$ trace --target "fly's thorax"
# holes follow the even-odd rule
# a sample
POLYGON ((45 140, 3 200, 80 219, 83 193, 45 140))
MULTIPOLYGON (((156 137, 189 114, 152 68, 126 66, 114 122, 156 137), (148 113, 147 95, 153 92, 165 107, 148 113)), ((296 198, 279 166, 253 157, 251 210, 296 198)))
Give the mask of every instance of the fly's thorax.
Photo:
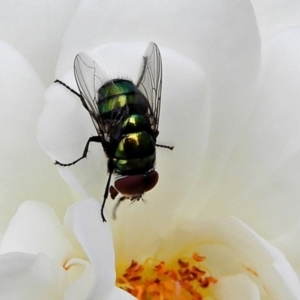
POLYGON ((110 81, 109 81, 102 86, 99 90, 98 92, 100 101, 104 99, 109 98, 113 96, 130 92, 134 92, 136 88, 134 84, 131 81, 122 79, 115 79, 110 81))
POLYGON ((131 81, 120 79, 116 79, 108 82, 101 87, 98 92, 98 106, 99 112, 103 119, 114 119, 114 115, 120 112, 124 108, 128 109, 127 115, 136 113, 141 115, 146 114, 149 108, 149 103, 145 97, 137 88, 131 81))

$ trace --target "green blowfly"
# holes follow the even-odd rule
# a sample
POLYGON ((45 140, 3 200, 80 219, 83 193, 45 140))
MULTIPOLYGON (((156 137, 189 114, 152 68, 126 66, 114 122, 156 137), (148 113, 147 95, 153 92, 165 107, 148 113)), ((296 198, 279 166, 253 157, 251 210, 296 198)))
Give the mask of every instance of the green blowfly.
POLYGON ((71 166, 87 156, 90 142, 100 142, 107 157, 108 178, 104 194, 101 210, 101 215, 104 222, 106 221, 104 214, 104 207, 109 192, 113 200, 120 192, 121 196, 115 208, 114 213, 120 202, 126 199, 137 201, 141 199, 144 193, 152 189, 158 182, 158 173, 155 169, 156 147, 164 147, 172 150, 173 147, 157 144, 156 140, 159 133, 158 129, 160 112, 162 84, 162 64, 160 51, 156 44, 151 42, 146 49, 141 67, 139 78, 136 84, 131 81, 123 79, 109 79, 103 70, 86 53, 81 53, 76 56, 74 63, 74 73, 79 93, 59 80, 54 81, 61 84, 79 97, 84 107, 90 115, 98 135, 90 137, 87 142, 81 157, 70 163, 66 164, 56 161, 55 163, 62 166, 71 166), (116 176, 114 184, 110 185, 113 172, 116 176))

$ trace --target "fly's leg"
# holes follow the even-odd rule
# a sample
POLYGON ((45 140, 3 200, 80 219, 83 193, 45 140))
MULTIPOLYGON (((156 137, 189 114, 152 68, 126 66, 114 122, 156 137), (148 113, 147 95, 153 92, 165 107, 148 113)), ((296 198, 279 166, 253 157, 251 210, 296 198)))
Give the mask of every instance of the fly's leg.
POLYGON ((70 87, 68 85, 61 81, 57 79, 57 80, 54 81, 54 83, 58 83, 64 86, 65 87, 70 91, 80 98, 81 98, 81 94, 77 92, 70 87))
POLYGON ((101 207, 101 215, 103 222, 107 222, 106 221, 104 214, 104 209, 107 197, 108 197, 108 195, 110 184, 112 174, 112 170, 111 172, 110 170, 109 175, 106 186, 104 195, 101 207))
MULTIPOLYGON (((155 144, 156 147, 166 148, 167 149, 172 150, 175 148, 172 146, 157 144, 155 144)), ((159 131, 157 130, 153 132, 155 139, 158 137, 159 133, 159 131)))
MULTIPOLYGON (((90 142, 98 142, 102 143, 103 139, 99 136, 94 136, 89 138, 84 149, 83 154, 80 158, 71 163, 67 164, 64 164, 57 161, 54 163, 62 166, 70 166, 75 164, 79 161, 87 156, 89 146, 90 142)), ((109 169, 109 177, 107 182, 105 191, 101 208, 101 215, 103 222, 107 222, 104 216, 104 209, 109 190, 110 182, 113 171, 113 170, 110 166, 109 169)), ((54 82, 62 85, 78 97, 79 97, 81 101, 83 106, 89 111, 89 110, 81 94, 77 92, 63 82, 59 80, 55 80, 54 82)))
POLYGON ((82 103, 82 104, 85 108, 86 109, 89 111, 89 110, 81 94, 76 91, 63 82, 59 80, 55 80, 54 83, 58 83, 62 85, 78 97, 79 97, 82 103))
MULTIPOLYGON (((98 142, 102 143, 102 140, 100 136, 92 136, 94 137, 90 137, 86 145, 82 156, 78 159, 72 162, 67 164, 61 163, 59 161, 55 161, 55 164, 62 166, 70 166, 75 164, 79 161, 87 156, 89 145, 90 142, 98 142)), ((79 97, 83 105, 86 109, 88 109, 85 102, 84 102, 83 98, 80 93, 77 92, 73 89, 63 82, 59 80, 55 80, 54 82, 62 85, 78 97, 79 97)))
POLYGON ((117 203, 114 205, 112 213, 112 217, 115 221, 117 219, 116 214, 118 208, 121 202, 125 200, 126 199, 128 198, 124 196, 123 196, 119 198, 117 203))
POLYGON ((167 148, 165 149, 173 150, 174 148, 174 146, 170 146, 158 144, 155 144, 156 147, 167 148))
POLYGON ((84 149, 83 154, 81 157, 74 161, 70 163, 65 164, 58 161, 55 161, 54 165, 55 164, 66 167, 69 166, 76 164, 78 162, 87 156, 89 146, 90 142, 97 142, 102 143, 102 140, 100 136, 94 136, 89 138, 84 149))
POLYGON ((117 219, 116 214, 118 208, 122 201, 127 200, 125 199, 130 199, 132 204, 133 202, 138 201, 141 199, 145 204, 145 200, 139 196, 135 197, 131 197, 131 198, 124 196, 123 196, 119 198, 118 201, 113 208, 112 217, 115 221, 117 219))

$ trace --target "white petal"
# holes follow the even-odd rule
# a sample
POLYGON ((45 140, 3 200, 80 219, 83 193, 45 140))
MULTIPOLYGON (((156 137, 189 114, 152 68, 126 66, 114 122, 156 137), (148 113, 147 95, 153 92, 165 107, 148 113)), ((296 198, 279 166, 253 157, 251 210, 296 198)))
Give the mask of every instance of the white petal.
POLYGON ((64 295, 64 300, 84 300, 88 299, 88 296, 94 284, 95 280, 95 278, 92 266, 87 261, 85 269, 83 273, 78 280, 77 280, 69 286, 64 295))
MULTIPOLYGON (((137 299, 130 294, 123 290, 119 288, 115 287, 111 293, 108 296, 105 300, 130 300, 137 299)), ((101 300, 100 297, 99 300, 101 300)))
POLYGON ((259 103, 251 131, 252 137, 251 141, 257 150, 253 149, 252 169, 250 169, 253 180, 251 184, 254 192, 246 191, 243 201, 243 206, 250 204, 255 208, 252 217, 255 223, 255 229, 268 238, 272 238, 288 230, 292 226, 298 222, 300 210, 299 200, 300 187, 296 179, 299 170, 300 160, 300 143, 299 139, 300 129, 299 115, 300 111, 299 99, 300 87, 297 79, 300 75, 300 61, 299 57, 300 45, 300 27, 295 27, 283 31, 265 42, 263 50, 263 62, 261 101, 259 103), (265 219, 269 219, 267 227, 265 219))
POLYGON ((252 2, 259 27, 262 39, 266 39, 275 34, 282 29, 290 27, 299 26, 300 22, 299 18, 300 8, 300 4, 298 0, 289 0, 288 2, 279 0, 267 0, 263 1, 257 0, 252 0, 252 2))
POLYGON ((0 300, 14 300, 18 299, 27 300, 44 300, 63 299, 63 293, 68 283, 66 274, 63 269, 63 268, 58 265, 53 264, 53 261, 43 254, 36 255, 20 253, 10 253, 1 255, 0 256, 0 300))
POLYGON ((22 204, 15 215, 12 219, 2 239, 0 246, 0 253, 19 252, 31 253, 34 254, 43 253, 53 260, 59 265, 63 266, 64 262, 74 255, 73 252, 72 246, 65 236, 60 222, 52 208, 43 203, 31 201, 27 201, 22 204))
POLYGON ((10 44, 0 41, 0 67, 1 71, 0 76, 0 96, 1 100, 0 119, 0 129, 1 133, 0 140, 0 177, 1 185, 0 190, 2 194, 1 201, 0 219, 2 223, 7 223, 17 208, 20 202, 30 199, 38 199, 45 202, 50 201, 55 208, 62 208, 60 213, 63 217, 63 210, 69 203, 68 201, 69 191, 67 187, 61 180, 52 163, 38 145, 36 139, 36 126, 37 120, 42 108, 42 98, 45 89, 34 70, 21 54, 16 51, 10 44))
POLYGON ((102 292, 97 295, 96 293, 89 295, 91 289, 92 289, 95 279, 95 275, 93 271, 93 267, 88 263, 84 272, 82 276, 74 283, 70 285, 65 294, 64 299, 67 300, 87 300, 85 299, 94 300, 116 300, 137 299, 125 291, 119 288, 115 287, 110 291, 108 295, 104 297, 102 292))
POLYGON ((88 299, 104 299, 111 291, 115 285, 115 261, 112 237, 109 224, 102 221, 100 213, 101 207, 97 201, 93 199, 86 199, 74 205, 73 226, 74 232, 86 253, 92 266, 95 277, 95 281, 89 295, 88 299))
POLYGON ((300 223, 297 224, 297 225, 292 228, 287 232, 281 235, 272 241, 272 243, 284 253, 289 261, 292 265, 294 269, 297 273, 299 278, 300 278, 300 259, 299 255, 300 251, 300 242, 299 244, 300 236, 300 223))
POLYGON ((290 264, 281 252, 262 238, 239 220, 232 218, 224 218, 207 221, 186 222, 174 230, 174 227, 169 236, 161 235, 157 235, 156 251, 154 246, 148 251, 144 248, 140 248, 136 242, 131 256, 129 252, 122 259, 129 261, 134 257, 138 257, 145 258, 154 255, 164 260, 175 257, 185 249, 192 248, 191 251, 196 251, 199 249, 200 254, 207 257, 207 266, 215 277, 244 272, 260 287, 260 293, 266 293, 271 300, 291 299, 295 300, 300 298, 300 282, 290 264), (164 241, 164 243, 159 243, 159 241, 164 241))
MULTIPOLYGON (((82 105, 79 98, 75 96, 68 90, 56 82, 46 90, 45 97, 45 103, 43 111, 39 119, 38 126, 38 141, 44 151, 50 155, 52 161, 57 160, 63 163, 68 163, 80 158, 88 138, 92 135, 96 135, 95 129, 87 112, 82 105)), ((95 143, 91 143, 87 159, 82 160, 75 165, 68 168, 58 167, 62 175, 80 194, 84 198, 86 198, 86 191, 90 192, 89 194, 95 196, 99 194, 99 188, 92 190, 90 186, 94 187, 99 186, 99 180, 101 172, 101 161, 105 165, 106 161, 100 144, 95 143), (69 173, 75 171, 80 183, 69 173), (80 185, 84 186, 85 190, 80 185)), ((74 88, 75 81, 73 71, 70 71, 64 79, 59 78, 74 88)), ((102 173, 106 176, 106 167, 103 166, 102 173)))
MULTIPOLYGON (((257 105, 247 128, 237 143, 220 181, 216 183, 215 189, 212 193, 206 208, 201 214, 208 216, 213 215, 233 215, 243 220, 267 239, 272 239, 288 230, 292 226, 298 222, 300 212, 299 197, 299 185, 297 180, 300 163, 299 151, 300 147, 300 126, 299 117, 300 111, 299 98, 300 90, 298 82, 300 75, 300 62, 299 58, 300 46, 300 28, 290 28, 278 34, 264 43, 262 57, 261 85, 257 105)), ((204 181, 211 180, 210 174, 206 174, 208 179, 204 181)))
MULTIPOLYGON (((243 5, 238 1, 227 2, 218 0, 198 1, 172 1, 172 5, 167 1, 154 2, 150 0, 141 2, 136 0, 129 3, 116 0, 108 2, 101 2, 93 0, 83 0, 78 7, 66 34, 62 51, 60 56, 58 77, 66 72, 78 52, 89 50, 104 44, 119 42, 148 42, 152 40, 161 46, 170 47, 199 62, 203 53, 207 52, 208 47, 212 58, 217 51, 220 55, 224 50, 218 40, 227 39, 226 46, 235 47, 236 43, 233 43, 231 37, 227 38, 229 33, 237 35, 239 40, 248 40, 237 44, 245 49, 250 49, 252 45, 252 32, 247 30, 256 24, 250 1, 243 1, 243 5), (170 35, 170 28, 173 34, 170 35)), ((217 68, 216 56, 214 57, 215 67, 217 68)))
MULTIPOLYGON (((197 201, 207 201, 208 205, 207 210, 203 214, 224 214, 223 210, 227 209, 227 198, 232 198, 232 192, 242 192, 244 186, 240 187, 238 178, 234 177, 224 180, 224 174, 231 170, 231 163, 236 161, 240 162, 239 156, 233 154, 245 129, 251 121, 251 116, 257 100, 257 92, 259 85, 259 75, 261 59, 261 48, 259 34, 253 10, 246 0, 240 7, 230 6, 223 10, 222 1, 220 1, 220 11, 210 15, 211 18, 216 17, 217 21, 215 32, 211 32, 211 37, 207 45, 199 47, 203 51, 204 63, 200 62, 207 78, 208 91, 207 95, 210 107, 210 118, 209 137, 204 164, 199 166, 200 172, 197 185, 186 206, 189 207, 189 202, 193 203, 189 212, 193 209, 193 216, 199 208, 197 201), (237 19, 235 13, 240 14, 237 19)), ((210 22, 215 25, 215 18, 210 22)), ((199 126, 195 120, 195 126, 199 126)), ((184 207, 181 213, 185 213, 184 207)), ((188 168, 185 172, 189 172, 188 168)))
POLYGON ((218 283, 211 288, 214 290, 214 294, 218 300, 242 300, 240 299, 247 300, 260 300, 261 298, 257 286, 244 274, 240 274, 238 275, 228 276, 218 279, 218 283))
POLYGON ((0 7, 0 37, 13 45, 26 57, 36 70, 39 75, 46 84, 53 81, 53 76, 55 69, 55 64, 61 45, 61 41, 78 1, 74 0, 62 1, 52 1, 42 0, 38 2, 33 1, 1 2, 0 7))

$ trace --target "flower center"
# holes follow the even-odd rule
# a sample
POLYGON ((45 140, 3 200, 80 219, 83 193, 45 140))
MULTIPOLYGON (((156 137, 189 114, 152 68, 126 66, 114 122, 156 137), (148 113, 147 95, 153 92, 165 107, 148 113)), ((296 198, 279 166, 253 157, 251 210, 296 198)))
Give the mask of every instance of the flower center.
POLYGON ((205 260, 205 258, 195 253, 190 257, 177 259, 169 263, 163 261, 159 261, 149 257, 142 265, 133 260, 130 265, 121 276, 117 276, 117 285, 127 291, 140 300, 172 300, 176 299, 185 300, 203 300, 208 297, 212 297, 212 293, 208 287, 212 284, 216 283, 218 280, 213 277, 201 266, 201 262, 205 260))

